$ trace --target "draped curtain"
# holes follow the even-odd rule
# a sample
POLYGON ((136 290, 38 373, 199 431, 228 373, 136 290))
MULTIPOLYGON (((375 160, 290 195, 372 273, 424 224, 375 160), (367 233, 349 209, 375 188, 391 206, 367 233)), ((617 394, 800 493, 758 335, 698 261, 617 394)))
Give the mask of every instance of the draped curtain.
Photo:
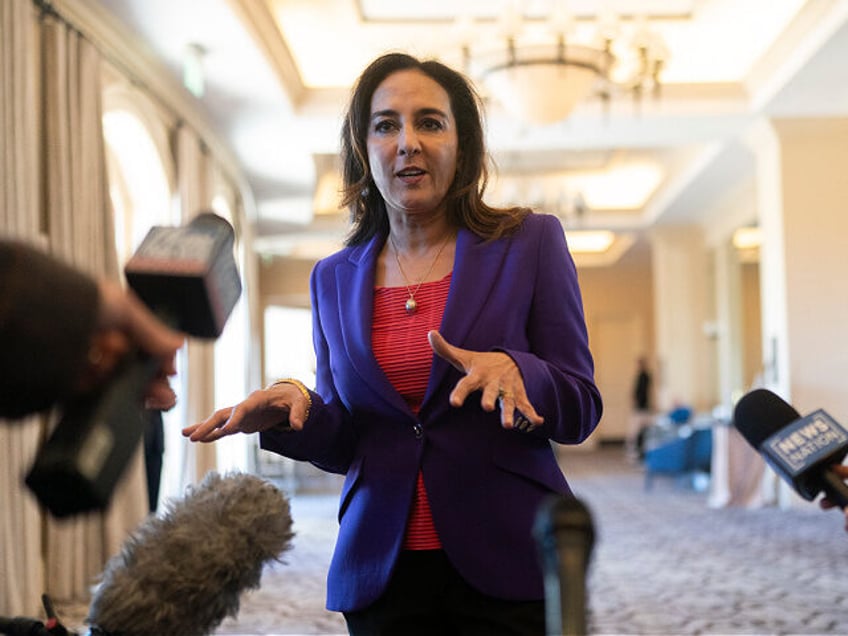
POLYGON ((39 225, 36 172, 36 111, 33 107, 37 97, 38 60, 35 33, 37 26, 37 14, 29 1, 0 2, 0 140, 0 205, 0 218, 3 235, 21 237, 34 240, 38 237, 39 225))
MULTIPOLYGON (((40 15, 29 0, 4 0, 0 5, 0 40, 2 49, 3 201, 4 232, 30 239, 59 258, 96 277, 118 278, 101 121, 100 56, 95 47, 55 15, 40 15), (29 120, 38 112, 41 122, 29 120), (41 112, 32 106, 41 103, 41 112)), ((146 492, 140 454, 135 456, 114 496, 112 506, 105 514, 92 514, 58 522, 40 512, 21 481, 33 458, 40 438, 55 421, 33 417, 34 424, 4 425, 0 431, 4 466, 0 486, 2 493, 2 593, 0 615, 41 615, 40 596, 44 591, 59 601, 87 600, 91 586, 108 558, 146 513, 146 492)))
MULTIPOLYGON (((39 204, 37 182, 37 145, 36 110, 33 106, 37 99, 38 60, 36 39, 37 13, 29 0, 0 1, 0 141, 0 230, 5 237, 12 236, 33 242, 39 242, 39 204)), ((42 520, 37 505, 22 485, 22 478, 35 455, 41 428, 41 418, 33 417, 12 426, 0 421, 0 540, 0 615, 36 615, 40 608, 40 595, 44 589, 44 573, 41 564, 41 546, 42 520)))
MULTIPOLYGON (((61 20, 48 16, 42 20, 43 136, 44 192, 48 239, 51 251, 96 277, 119 278, 102 129, 100 54, 92 44, 61 20)), ((118 549, 127 532, 134 528, 147 512, 146 486, 139 448, 131 462, 106 514, 94 514, 59 522, 47 518, 46 591, 59 600, 87 599, 90 587, 108 557, 118 549)))
MULTIPOLYGON (((211 168, 212 164, 197 133, 186 126, 179 126, 176 132, 177 184, 181 209, 186 223, 200 212, 209 209, 212 197, 211 168)), ((188 341, 188 362, 185 404, 187 422, 194 423, 206 419, 214 410, 214 346, 211 342, 194 339, 188 341)), ((206 473, 216 467, 216 450, 214 445, 194 444, 184 441, 184 485, 195 483, 203 478, 206 473)))
MULTIPOLYGON (((106 165, 102 123, 102 83, 107 65, 96 45, 52 11, 53 4, 22 0, 0 0, 0 230, 4 236, 19 236, 96 277, 120 278, 106 165)), ((147 493, 140 447, 115 492, 108 512, 58 521, 43 513, 22 482, 40 443, 57 420, 54 413, 11 424, 0 423, 0 615, 43 616, 40 599, 45 591, 56 601, 88 603, 91 589, 106 562, 147 513, 147 493)), ((182 221, 187 222, 199 212, 210 208, 219 168, 200 136, 186 124, 170 129, 182 221)), ((179 370, 186 424, 204 419, 214 411, 214 343, 190 339, 187 349, 187 368, 179 370)), ((215 446, 183 443, 181 488, 196 482, 217 465, 215 446)), ((243 219, 245 210, 239 206, 236 216, 243 219)))

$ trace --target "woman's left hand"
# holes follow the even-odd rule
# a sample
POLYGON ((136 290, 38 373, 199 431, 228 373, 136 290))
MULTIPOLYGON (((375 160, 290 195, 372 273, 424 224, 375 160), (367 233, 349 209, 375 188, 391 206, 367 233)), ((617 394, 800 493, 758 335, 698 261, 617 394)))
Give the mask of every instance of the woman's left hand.
POLYGON ((511 357, 501 352, 480 352, 463 349, 448 343, 438 331, 429 331, 428 338, 431 346, 435 353, 466 375, 456 385, 450 395, 450 405, 457 407, 462 406, 469 394, 478 390, 482 391, 481 406, 488 413, 495 409, 496 402, 500 402, 501 414, 501 425, 507 429, 513 428, 524 431, 532 430, 540 426, 545 420, 535 410, 528 398, 519 368, 511 357))

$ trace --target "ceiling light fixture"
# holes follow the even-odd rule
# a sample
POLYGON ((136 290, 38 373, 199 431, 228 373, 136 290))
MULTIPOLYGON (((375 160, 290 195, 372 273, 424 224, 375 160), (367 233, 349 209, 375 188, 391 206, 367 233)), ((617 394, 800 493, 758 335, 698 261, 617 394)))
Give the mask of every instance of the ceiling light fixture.
POLYGON ((631 16, 626 21, 608 11, 600 11, 593 20, 579 20, 567 10, 567 2, 554 2, 545 19, 526 19, 519 2, 510 0, 499 18, 497 31, 504 44, 496 49, 471 42, 479 33, 473 17, 467 14, 459 17, 456 26, 462 46, 465 67, 469 75, 480 80, 487 92, 501 103, 506 110, 524 122, 545 125, 566 119, 579 103, 591 97, 598 97, 606 106, 617 93, 629 93, 638 106, 644 94, 650 93, 658 98, 661 84, 660 78, 668 53, 661 37, 651 29, 645 16, 631 16))
POLYGON ((337 215, 346 211, 340 205, 342 196, 343 184, 342 176, 336 169, 330 169, 320 175, 317 181, 313 198, 313 213, 316 215, 337 215))
POLYGON ((605 252, 612 246, 615 240, 615 234, 607 230, 572 230, 566 232, 569 248, 572 253, 589 254, 597 254, 605 252))
POLYGON ((746 250, 759 248, 762 244, 762 230, 758 227, 742 227, 735 230, 733 234, 732 241, 735 248, 739 250, 746 250))

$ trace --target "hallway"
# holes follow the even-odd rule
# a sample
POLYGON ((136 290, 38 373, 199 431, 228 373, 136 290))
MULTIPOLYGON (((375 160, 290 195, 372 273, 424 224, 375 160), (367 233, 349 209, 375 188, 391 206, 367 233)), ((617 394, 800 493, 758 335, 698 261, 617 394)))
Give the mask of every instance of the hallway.
MULTIPOLYGON (((669 479, 657 478, 651 491, 645 491, 641 468, 627 463, 620 448, 604 448, 594 451, 564 449, 560 460, 576 494, 593 512, 596 540, 588 577, 589 630, 592 635, 715 636, 745 635, 768 636, 848 634, 848 542, 841 513, 820 511, 816 504, 788 512, 773 508, 750 510, 739 508, 709 509, 706 493, 682 488, 669 479)), ((324 610, 325 576, 336 532, 337 488, 333 492, 298 494, 290 499, 296 535, 284 563, 265 569, 260 589, 244 595, 237 620, 227 619, 214 634, 218 636, 331 635, 347 633, 341 616, 324 610)), ((79 630, 87 608, 57 606, 65 625, 79 630)))
MULTIPOLYGON (((641 468, 627 464, 619 448, 594 451, 564 450, 561 461, 576 494, 593 512, 597 537, 589 574, 590 631, 594 634, 729 635, 848 634, 848 540, 840 514, 809 506, 801 510, 783 511, 772 508, 755 510, 707 508, 705 493, 682 489, 670 480, 656 479, 652 491, 644 491, 641 468)), ((324 577, 335 532, 336 495, 298 495, 291 500, 297 534, 286 564, 265 571, 261 589, 244 598, 238 620, 227 620, 216 633, 220 635, 277 634, 345 634, 343 619, 323 609, 324 577)))

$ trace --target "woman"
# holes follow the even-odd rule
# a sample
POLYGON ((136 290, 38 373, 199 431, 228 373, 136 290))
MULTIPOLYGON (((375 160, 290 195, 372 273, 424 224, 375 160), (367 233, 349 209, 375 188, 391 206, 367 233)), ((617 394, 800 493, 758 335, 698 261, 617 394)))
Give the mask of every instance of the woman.
POLYGON ((344 250, 317 263, 311 277, 314 341, 317 357, 317 387, 313 392, 294 379, 281 380, 185 431, 194 441, 212 441, 236 432, 261 432, 261 447, 346 476, 340 503, 340 530, 328 578, 328 609, 344 612, 350 634, 544 634, 543 581, 531 529, 538 505, 549 493, 570 493, 549 442, 579 444, 593 431, 601 414, 575 270, 558 220, 523 209, 495 210, 481 201, 487 173, 479 100, 463 76, 438 63, 389 53, 367 67, 354 90, 341 135, 346 203, 352 211, 353 227, 344 250))

